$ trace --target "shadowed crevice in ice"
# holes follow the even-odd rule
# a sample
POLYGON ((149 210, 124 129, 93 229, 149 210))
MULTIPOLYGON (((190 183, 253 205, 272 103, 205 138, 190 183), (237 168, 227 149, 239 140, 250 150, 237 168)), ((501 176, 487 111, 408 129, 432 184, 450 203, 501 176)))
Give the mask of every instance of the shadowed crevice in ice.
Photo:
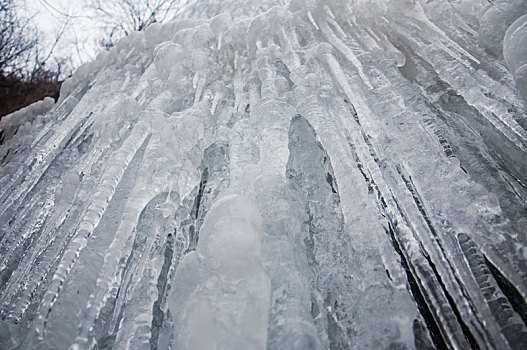
POLYGON ((461 315, 458 304, 454 300, 451 293, 449 292, 440 275, 435 264, 434 264, 430 258, 425 256, 433 271, 436 276, 440 286, 446 297, 450 307, 453 312, 467 342, 471 349, 479 350, 480 347, 470 329, 465 321, 461 315))
POLYGON ((208 147, 204 152, 200 167, 201 175, 199 186, 194 189, 190 197, 185 199, 174 216, 176 223, 176 232, 168 234, 163 255, 163 264, 157 282, 157 299, 153 305, 153 316, 151 328, 151 336, 149 340, 151 349, 159 349, 160 333, 168 331, 166 323, 168 319, 167 311, 165 306, 167 293, 170 289, 170 279, 176 271, 180 256, 195 250, 199 241, 199 230, 208 211, 220 192, 228 186, 229 172, 228 166, 229 162, 229 145, 224 142, 216 142, 208 147), (177 231, 186 238, 187 246, 185 252, 180 252, 182 247, 181 242, 176 242, 177 231))
MULTIPOLYGON (((209 173, 208 172, 208 168, 204 168, 202 172, 200 182, 194 202, 193 206, 190 213, 191 217, 195 223, 189 226, 189 246, 188 251, 195 250, 198 242, 199 236, 199 229, 198 216, 201 208, 200 206, 203 195, 204 190, 207 183, 209 173)), ((204 212, 202 209, 202 213, 204 212)))
POLYGON ((527 123, 525 102, 520 94, 523 72, 523 26, 513 25, 507 35, 505 59, 484 49, 501 45, 506 22, 494 22, 482 13, 521 17, 506 5, 525 1, 264 0, 202 0, 182 5, 174 20, 132 33, 65 81, 58 104, 42 103, 0 122, 0 348, 148 349, 222 347, 226 348, 291 349, 511 349, 526 347, 527 243, 527 123))
POLYGON ((229 185, 229 145, 225 142, 218 141, 207 148, 204 153, 200 167, 201 173, 201 179, 189 214, 190 218, 189 222, 184 230, 188 230, 189 243, 187 252, 195 250, 199 239, 199 230, 203 222, 205 215, 221 190, 225 188, 229 185))
POLYGON ((166 241, 164 255, 163 254, 164 260, 157 283, 158 297, 153 306, 153 316, 151 328, 150 348, 154 350, 158 348, 158 343, 159 333, 164 321, 165 316, 165 312, 161 309, 161 305, 164 299, 167 288, 168 276, 174 253, 174 241, 173 234, 169 233, 166 241))
MULTIPOLYGON (((523 321, 524 325, 527 326, 527 304, 524 297, 521 295, 512 282, 508 280, 490 260, 485 256, 485 262, 496 281, 498 285, 509 301, 512 307, 520 317, 523 321)), ((525 336, 523 339, 526 340, 525 336)))
POLYGON ((305 118, 297 114, 292 120, 289 131, 289 156, 286 175, 290 187, 299 198, 300 209, 306 211, 306 220, 303 225, 305 232, 300 234, 301 240, 296 244, 303 244, 310 272, 311 296, 311 316, 316 327, 319 338, 332 349, 346 349, 352 347, 352 335, 350 295, 345 283, 346 279, 335 278, 337 273, 350 274, 352 266, 351 257, 354 251, 344 232, 344 225, 337 186, 330 159, 328 155, 318 140, 315 132, 305 118))
MULTIPOLYGON (((159 304, 150 298, 149 292, 135 283, 137 279, 149 279, 154 287, 152 292, 163 295, 167 281, 167 273, 171 260, 167 258, 174 254, 173 235, 170 231, 170 219, 163 210, 164 206, 171 200, 172 193, 162 192, 150 200, 141 211, 134 231, 133 241, 128 241, 130 248, 128 255, 122 255, 120 262, 120 268, 116 276, 118 283, 110 291, 109 295, 96 320, 94 329, 89 332, 97 340, 99 348, 110 349, 121 346, 127 339, 123 340, 121 333, 123 327, 128 327, 136 318, 140 318, 144 311, 152 314, 151 327, 143 327, 135 331, 135 335, 148 339, 151 334, 157 336, 157 330, 154 326, 158 323, 163 315, 159 304), (151 269, 144 270, 145 260, 155 252, 162 252, 163 259, 160 264, 159 275, 152 275, 151 269)), ((132 342, 130 346, 138 346, 132 342)))
MULTIPOLYGON (((428 254, 424 254, 424 258, 434 275, 435 279, 438 283, 436 286, 445 296, 450 309, 455 317, 459 326, 468 345, 473 349, 478 349, 480 348, 474 336, 461 315, 457 305, 452 297, 450 292, 443 281, 443 279, 438 271, 436 266, 432 259, 428 254)), ((432 221, 425 207, 424 202, 413 182, 411 176, 407 174, 403 166, 398 166, 397 169, 408 190, 411 194, 416 205, 431 233, 436 239, 438 248, 443 256, 446 256, 445 249, 439 238, 437 230, 432 221)), ((450 270, 455 271, 451 261, 447 260, 450 270)))
POLYGON ((526 327, 527 313, 527 306, 525 300, 510 281, 495 267, 479 249, 472 239, 467 234, 461 233, 457 235, 459 244, 476 282, 480 289, 492 313, 500 327, 511 348, 516 349, 524 349, 527 345, 527 331, 526 327))
MULTIPOLYGON (((471 105, 445 81, 443 81, 431 64, 414 53, 409 47, 402 45, 402 49, 407 57, 407 64, 399 70, 409 80, 418 85, 433 114, 427 116, 425 125, 432 123, 433 127, 432 131, 438 139, 444 149, 446 154, 459 159, 461 168, 475 180, 497 195, 500 200, 500 205, 519 232, 527 223, 527 192, 525 175, 527 171, 524 153, 493 126, 484 115, 471 105)), ((524 110, 513 104, 507 104, 508 111, 523 128, 527 127, 527 121, 524 110)), ((490 92, 487 97, 491 97, 490 92)))
POLYGON ((416 347, 422 344, 426 344, 430 341, 430 337, 436 349, 449 349, 442 334, 434 315, 436 311, 428 303, 420 289, 418 281, 414 275, 413 269, 409 264, 404 253, 402 251, 391 224, 389 226, 387 234, 390 236, 395 251, 396 251, 400 258, 401 263, 406 273, 409 286, 413 297, 424 320, 428 332, 425 332, 418 320, 414 320, 414 334, 416 347))

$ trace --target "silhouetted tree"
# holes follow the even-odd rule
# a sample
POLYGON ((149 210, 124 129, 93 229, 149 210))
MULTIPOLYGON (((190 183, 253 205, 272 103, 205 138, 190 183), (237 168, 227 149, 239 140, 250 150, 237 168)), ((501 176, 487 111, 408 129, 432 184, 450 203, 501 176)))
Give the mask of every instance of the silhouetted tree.
POLYGON ((61 73, 61 61, 57 59, 51 64, 47 64, 51 59, 54 48, 60 39, 67 24, 66 22, 63 28, 50 46, 43 48, 39 45, 39 38, 37 29, 31 24, 31 18, 26 18, 19 16, 19 9, 17 0, 0 0, 0 117, 49 96, 57 98, 61 84, 59 77, 61 73))
POLYGON ((89 0, 88 7, 94 11, 97 16, 95 20, 102 22, 107 32, 108 37, 102 40, 103 46, 110 47, 114 45, 116 41, 134 31, 141 31, 147 28, 151 24, 157 22, 163 22, 174 11, 181 0, 89 0))
POLYGON ((31 59, 38 42, 37 38, 36 31, 29 26, 29 19, 21 19, 18 15, 15 6, 14 0, 0 0, 0 73, 4 75, 20 73, 21 70, 26 68, 31 59))

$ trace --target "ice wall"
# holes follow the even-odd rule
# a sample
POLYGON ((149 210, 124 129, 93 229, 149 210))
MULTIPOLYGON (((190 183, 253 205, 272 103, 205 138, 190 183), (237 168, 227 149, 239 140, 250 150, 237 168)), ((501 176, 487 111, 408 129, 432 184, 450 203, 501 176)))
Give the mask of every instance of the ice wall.
POLYGON ((443 0, 290 0, 187 1, 174 21, 132 34, 64 82, 58 103, 43 102, 0 121, 0 349, 525 349, 527 345, 527 136, 525 72, 525 1, 443 0))

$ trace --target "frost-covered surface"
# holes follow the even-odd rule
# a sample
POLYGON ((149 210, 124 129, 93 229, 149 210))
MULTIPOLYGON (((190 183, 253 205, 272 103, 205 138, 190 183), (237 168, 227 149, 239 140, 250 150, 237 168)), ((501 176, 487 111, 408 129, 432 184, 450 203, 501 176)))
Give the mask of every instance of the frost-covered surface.
POLYGON ((525 349, 527 345, 527 249, 527 124, 525 110, 525 1, 360 0, 306 1, 206 0, 189 2, 171 24, 151 26, 145 33, 133 33, 94 62, 84 66, 64 84, 59 102, 48 112, 36 108, 6 119, 0 153, 0 348, 39 349, 341 349, 525 349))
POLYGON ((526 6, 525 14, 514 21, 508 29, 504 38, 503 47, 503 53, 506 61, 515 78, 517 88, 521 95, 527 100, 527 2, 525 8, 526 6))
MULTIPOLYGON (((31 134, 33 128, 37 125, 43 122, 42 117, 54 107, 54 101, 52 97, 47 97, 42 100, 23 108, 0 119, 0 141, 10 140, 16 132, 18 134, 17 138, 20 143, 22 137, 21 134, 31 134)), ((12 143, 9 148, 15 148, 12 143)))

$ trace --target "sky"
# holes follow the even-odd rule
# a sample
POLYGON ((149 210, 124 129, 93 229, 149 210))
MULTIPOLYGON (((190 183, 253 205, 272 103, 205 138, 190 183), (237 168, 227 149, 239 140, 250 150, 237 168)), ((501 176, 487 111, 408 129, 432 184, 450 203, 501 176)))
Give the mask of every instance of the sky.
POLYGON ((94 20, 90 18, 90 14, 85 7, 86 1, 76 0, 18 0, 22 10, 26 16, 30 17, 34 25, 40 31, 40 39, 45 55, 53 48, 52 60, 57 59, 65 59, 64 71, 69 72, 84 63, 93 60, 100 49, 99 40, 104 37, 104 33, 94 20), (59 37, 58 43, 54 46, 57 37, 59 37))
MULTIPOLYGON (((103 18, 109 18, 99 16, 95 11, 87 6, 90 0, 14 0, 20 7, 22 13, 29 18, 31 18, 34 26, 41 32, 39 40, 45 52, 40 55, 46 57, 48 52, 53 51, 52 59, 47 69, 53 69, 52 63, 56 60, 62 60, 63 78, 82 64, 93 60, 102 49, 101 41, 110 39, 108 32, 104 27, 105 23, 103 18)), ((181 9, 189 0, 154 0, 149 2, 140 0, 132 0, 140 14, 148 17, 152 7, 162 6, 155 17, 159 20, 166 21, 177 13, 177 9, 181 9), (171 9, 166 12, 162 9, 171 9)), ((136 24, 126 25, 126 20, 130 18, 128 9, 123 10, 120 0, 101 0, 102 4, 110 14, 116 12, 117 16, 110 17, 112 21, 119 17, 117 23, 127 28, 136 24)), ((115 36, 119 37, 124 34, 120 32, 115 36)))

